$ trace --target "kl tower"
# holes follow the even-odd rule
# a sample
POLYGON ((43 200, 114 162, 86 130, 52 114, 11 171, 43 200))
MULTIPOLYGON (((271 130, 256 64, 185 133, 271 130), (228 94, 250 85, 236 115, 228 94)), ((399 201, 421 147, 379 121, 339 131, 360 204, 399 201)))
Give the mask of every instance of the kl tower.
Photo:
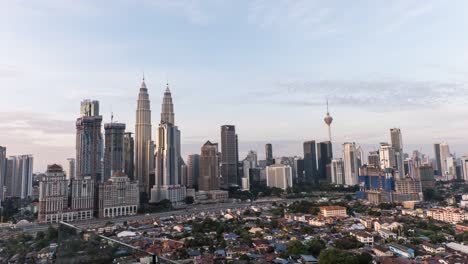
POLYGON ((328 127, 328 139, 331 143, 332 138, 331 140, 331 124, 333 120, 334 119, 330 116, 328 106, 328 99, 326 102, 327 110, 326 117, 325 115, 324 121, 328 127))

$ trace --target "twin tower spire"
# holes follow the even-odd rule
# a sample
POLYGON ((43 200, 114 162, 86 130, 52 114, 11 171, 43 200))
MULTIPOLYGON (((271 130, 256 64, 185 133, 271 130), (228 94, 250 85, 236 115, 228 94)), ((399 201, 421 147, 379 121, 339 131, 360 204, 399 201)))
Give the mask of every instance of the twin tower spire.
MULTIPOLYGON (((135 134, 135 174, 140 184, 140 192, 149 193, 151 188, 150 173, 153 167, 150 161, 152 158, 152 139, 151 110, 149 96, 144 76, 143 77, 138 96, 136 113, 135 134)), ((174 125, 174 110, 171 93, 169 88, 169 84, 167 84, 162 103, 161 119, 161 123, 169 123, 174 125)))

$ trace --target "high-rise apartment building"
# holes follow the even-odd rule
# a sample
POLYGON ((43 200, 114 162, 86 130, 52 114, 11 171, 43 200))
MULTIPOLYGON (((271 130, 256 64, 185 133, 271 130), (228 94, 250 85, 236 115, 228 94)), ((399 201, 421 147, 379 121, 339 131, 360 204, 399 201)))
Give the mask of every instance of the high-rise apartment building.
POLYGON ((134 176, 135 169, 134 162, 134 139, 131 132, 127 132, 124 136, 124 147, 123 151, 124 159, 124 173, 129 177, 130 181, 134 181, 136 180, 134 176))
POLYGON ((199 157, 199 165, 200 167, 198 184, 199 190, 204 191, 218 190, 220 188, 219 173, 219 159, 218 144, 207 141, 201 148, 201 154, 199 157))
POLYGON ((238 186, 240 180, 238 176, 238 141, 237 136, 235 130, 235 126, 231 125, 222 125, 221 128, 221 187, 227 189, 232 186, 238 186))
POLYGON ((266 176, 267 186, 270 187, 274 187, 279 188, 285 190, 289 187, 293 187, 292 176, 292 170, 290 166, 288 165, 279 164, 275 164, 273 165, 267 166, 266 171, 266 176))
POLYGON ((331 182, 335 184, 345 185, 345 181, 344 164, 343 159, 339 158, 340 159, 333 159, 331 162, 331 182))
POLYGON ((134 179, 138 180, 140 187, 140 191, 149 194, 151 186, 150 183, 150 170, 149 172, 150 163, 153 163, 153 155, 149 156, 148 146, 151 141, 151 113, 149 96, 147 87, 143 78, 138 96, 136 113, 135 136, 135 149, 134 153, 135 157, 135 166, 134 179))
POLYGON ((318 169, 318 173, 319 181, 323 182, 327 180, 327 165, 330 164, 333 157, 332 149, 332 145, 331 141, 323 141, 325 142, 321 142, 317 143, 317 153, 318 169))
POLYGON ((304 158, 304 166, 305 178, 306 182, 317 184, 319 180, 317 169, 317 158, 315 142, 313 139, 312 141, 308 141, 303 143, 304 158))
POLYGON ((24 199, 32 195, 33 169, 33 159, 32 155, 21 155, 15 156, 8 157, 7 164, 7 169, 5 181, 6 193, 5 197, 16 197, 24 199))
POLYGON ((187 163, 187 186, 192 188, 196 186, 199 186, 200 164, 200 155, 198 154, 192 154, 188 156, 187 163))
POLYGON ((343 144, 343 160, 344 164, 345 184, 348 185, 354 185, 358 184, 359 167, 357 158, 358 154, 356 149, 356 145, 354 142, 350 143, 351 142, 347 142, 343 144))
POLYGON ((68 166, 66 177, 67 180, 75 179, 76 177, 76 162, 75 158, 70 158, 66 160, 68 161, 67 162, 68 166))
POLYGON ((106 181, 116 172, 123 172, 124 168, 124 137, 126 125, 122 123, 115 123, 111 122, 104 125, 105 133, 104 163, 104 181, 106 181))
POLYGON ((155 183, 151 191, 151 202, 158 202, 165 199, 169 199, 173 202, 181 202, 176 199, 185 199, 185 187, 180 185, 181 183, 181 162, 182 160, 180 154, 181 149, 180 142, 180 131, 176 125, 175 127, 174 109, 171 92, 167 84, 163 99, 161 117, 161 121, 157 130, 155 142, 156 149, 155 152, 155 169, 155 183))
POLYGON ((103 182, 102 168, 101 164, 102 160, 102 154, 103 146, 101 128, 102 116, 99 115, 99 105, 97 101, 84 100, 81 104, 81 112, 82 116, 77 119, 76 124, 76 175, 79 177, 90 176, 94 181, 103 182))

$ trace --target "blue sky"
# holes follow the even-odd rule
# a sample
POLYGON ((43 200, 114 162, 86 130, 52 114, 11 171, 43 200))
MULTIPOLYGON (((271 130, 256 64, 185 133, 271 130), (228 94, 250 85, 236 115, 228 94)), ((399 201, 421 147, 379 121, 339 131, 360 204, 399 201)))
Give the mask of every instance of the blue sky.
POLYGON ((301 153, 300 142, 311 139, 322 140, 327 136, 323 121, 326 97, 330 102, 330 110, 334 118, 333 129, 336 153, 342 151, 338 144, 345 141, 355 141, 371 148, 380 142, 389 140, 389 127, 401 127, 406 146, 431 151, 430 143, 446 140, 458 154, 465 154, 467 123, 462 121, 467 117, 468 35, 467 1, 459 1, 209 1, 159 1, 155 0, 75 1, 58 0, 18 1, 0 0, 0 145, 7 145, 9 155, 31 153, 36 156, 36 170, 43 170, 48 163, 63 162, 74 155, 74 121, 78 117, 80 101, 85 98, 98 99, 101 104, 101 111, 108 122, 112 110, 116 119, 126 123, 130 131, 134 130, 136 98, 144 70, 152 104, 154 127, 159 121, 160 105, 166 81, 170 83, 175 103, 176 121, 182 132, 183 154, 197 152, 205 140, 219 141, 220 124, 236 124, 241 144, 241 154, 253 148, 263 155, 263 143, 273 142, 276 154, 292 155, 301 153))

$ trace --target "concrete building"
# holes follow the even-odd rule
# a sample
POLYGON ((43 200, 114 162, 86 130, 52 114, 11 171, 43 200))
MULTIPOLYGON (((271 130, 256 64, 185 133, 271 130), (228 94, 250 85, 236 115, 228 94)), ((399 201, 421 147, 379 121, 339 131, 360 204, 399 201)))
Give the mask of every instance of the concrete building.
POLYGON ((358 173, 359 167, 357 159, 358 154, 356 149, 356 145, 354 142, 350 143, 351 142, 347 142, 343 144, 343 156, 344 166, 345 184, 348 185, 354 185, 358 184, 358 173))
POLYGON ((272 165, 275 163, 274 158, 273 160, 273 155, 272 144, 268 143, 265 146, 266 164, 267 166, 272 165))
POLYGON ((126 125, 122 123, 115 123, 111 122, 104 125, 105 133, 104 163, 104 181, 106 181, 116 172, 124 172, 124 137, 126 125))
POLYGON ((76 175, 79 177, 90 176, 94 181, 103 182, 102 168, 101 164, 103 145, 101 129, 102 116, 99 115, 99 105, 97 101, 84 100, 81 104, 81 112, 82 116, 77 119, 76 124, 76 175))
POLYGON ((49 165, 45 177, 42 177, 39 186, 39 197, 38 222, 56 223, 60 221, 69 222, 90 219, 93 217, 94 197, 94 182, 89 175, 82 179, 75 179, 67 180, 63 168, 59 165, 49 165))
POLYGON ((68 210, 69 212, 63 216, 63 221, 76 221, 89 219, 93 218, 94 209, 95 189, 95 180, 89 176, 85 176, 70 181, 69 209, 68 210))
POLYGON ((467 212, 462 209, 450 207, 446 207, 444 208, 435 208, 427 210, 426 215, 431 218, 438 221, 450 223, 454 224, 462 222, 465 220, 468 220, 468 212, 467 212))
POLYGON ((249 151, 246 157, 242 162, 243 167, 242 188, 244 190, 250 190, 250 181, 253 180, 253 175, 250 174, 258 167, 258 159, 257 154, 255 151, 251 150, 252 151, 249 151))
POLYGON ((319 180, 317 168, 317 162, 316 143, 313 139, 312 141, 308 141, 303 143, 304 159, 303 157, 304 163, 304 170, 305 178, 306 182, 311 183, 318 184, 319 180))
POLYGON ((338 206, 321 206, 320 209, 320 214, 324 217, 345 217, 349 216, 347 214, 346 207, 338 206))
POLYGON ((380 143, 379 153, 380 161, 380 166, 382 170, 384 170, 390 168, 396 168, 396 157, 395 152, 392 146, 387 143, 380 143))
POLYGON ((299 157, 295 157, 294 161, 294 165, 295 173, 292 174, 296 177, 294 177, 293 180, 295 184, 298 184, 305 181, 304 174, 304 161, 303 159, 299 157))
POLYGON ((390 128, 391 140, 391 145, 394 151, 395 157, 395 162, 396 168, 399 172, 400 177, 402 178, 405 176, 404 171, 404 156, 403 149, 402 134, 400 129, 398 128, 392 128, 391 130, 390 128))
POLYGON ((379 151, 372 151, 370 152, 369 152, 367 165, 375 167, 380 167, 380 158, 379 151))
POLYGON ((135 179, 134 175, 135 169, 134 160, 135 162, 134 155, 134 148, 135 146, 134 139, 131 132, 128 132, 124 134, 124 145, 123 149, 124 161, 124 173, 129 177, 130 181, 134 181, 135 179))
POLYGON ((160 124, 157 130, 156 136, 155 167, 155 183, 151 191, 151 202, 159 202, 165 199, 169 199, 173 202, 179 202, 185 199, 185 196, 181 198, 181 195, 185 195, 185 187, 181 185, 181 163, 182 159, 180 154, 181 150, 180 139, 180 131, 175 124, 174 105, 173 107, 172 95, 168 83, 163 98, 160 124))
POLYGON ((11 156, 7 158, 6 165, 6 170, 4 182, 5 192, 5 197, 16 197, 24 199, 32 195, 33 169, 33 155, 20 155, 18 156, 11 156))
POLYGON ((424 190, 433 189, 435 186, 435 180, 434 169, 429 165, 424 165, 418 168, 418 174, 416 178, 419 179, 420 179, 423 192, 424 190))
POLYGON ((292 170, 290 166, 288 165, 279 164, 275 164, 273 165, 267 166, 266 170, 266 174, 267 186, 269 187, 273 187, 280 188, 284 190, 285 190, 289 187, 293 187, 292 176, 292 170))
POLYGON ((323 141, 325 142, 321 142, 317 143, 317 154, 318 172, 319 182, 323 182, 327 181, 327 165, 329 165, 330 164, 333 157, 332 145, 331 141, 323 141))
POLYGON ((333 159, 331 162, 331 182, 335 184, 345 185, 345 181, 344 164, 343 159, 339 158, 340 159, 333 159))
MULTIPOLYGON (((452 155, 450 153, 449 146, 447 143, 443 142, 444 143, 437 144, 435 145, 438 146, 439 157, 437 157, 441 160, 437 160, 438 167, 439 165, 439 161, 441 166, 437 168, 439 173, 445 180, 449 180, 454 178, 454 167, 452 155)), ((436 146, 436 158, 437 156, 437 148, 436 146)))
POLYGON ((201 148, 201 154, 199 157, 200 166, 198 188, 199 186, 199 190, 204 191, 219 190, 220 186, 219 175, 219 157, 218 144, 207 141, 201 148))
POLYGON ((440 148, 440 143, 435 143, 434 146, 434 150, 436 162, 436 166, 437 174, 435 175, 442 176, 442 162, 440 148))
POLYGON ((139 187, 137 182, 131 182, 127 175, 121 171, 116 171, 107 181, 99 185, 98 198, 98 215, 100 218, 107 217, 116 217, 120 216, 133 215, 137 214, 137 211, 139 203, 139 187))
POLYGON ((140 183, 140 192, 150 193, 150 188, 152 187, 150 184, 150 173, 149 169, 151 160, 153 160, 153 154, 149 155, 148 146, 152 139, 151 132, 151 110, 149 96, 147 87, 143 78, 139 91, 137 103, 135 133, 135 167, 134 178, 140 183))
POLYGON ((350 232, 350 235, 355 237, 357 241, 366 245, 368 245, 373 246, 374 240, 374 238, 372 234, 368 232, 361 230, 354 230, 350 232))
POLYGON ((68 180, 75 179, 76 177, 76 159, 72 158, 68 158, 70 159, 67 159, 68 165, 66 176, 67 181, 68 180))
POLYGON ((0 146, 0 203, 4 200, 5 188, 5 180, 7 169, 7 164, 6 147, 4 147, 0 146))
POLYGON ((198 154, 192 154, 188 156, 187 163, 187 186, 192 188, 196 186, 199 186, 200 163, 200 155, 198 154))
POLYGON ((220 183, 222 188, 227 189, 233 186, 238 186, 240 182, 238 171, 238 140, 237 135, 235 131, 235 126, 231 125, 222 125, 221 128, 221 174, 220 183))
POLYGON ((68 181, 65 176, 65 173, 60 165, 55 164, 53 165, 49 165, 47 169, 45 178, 40 181, 39 188, 39 195, 38 218, 38 222, 58 222, 63 220, 68 208, 68 181))

